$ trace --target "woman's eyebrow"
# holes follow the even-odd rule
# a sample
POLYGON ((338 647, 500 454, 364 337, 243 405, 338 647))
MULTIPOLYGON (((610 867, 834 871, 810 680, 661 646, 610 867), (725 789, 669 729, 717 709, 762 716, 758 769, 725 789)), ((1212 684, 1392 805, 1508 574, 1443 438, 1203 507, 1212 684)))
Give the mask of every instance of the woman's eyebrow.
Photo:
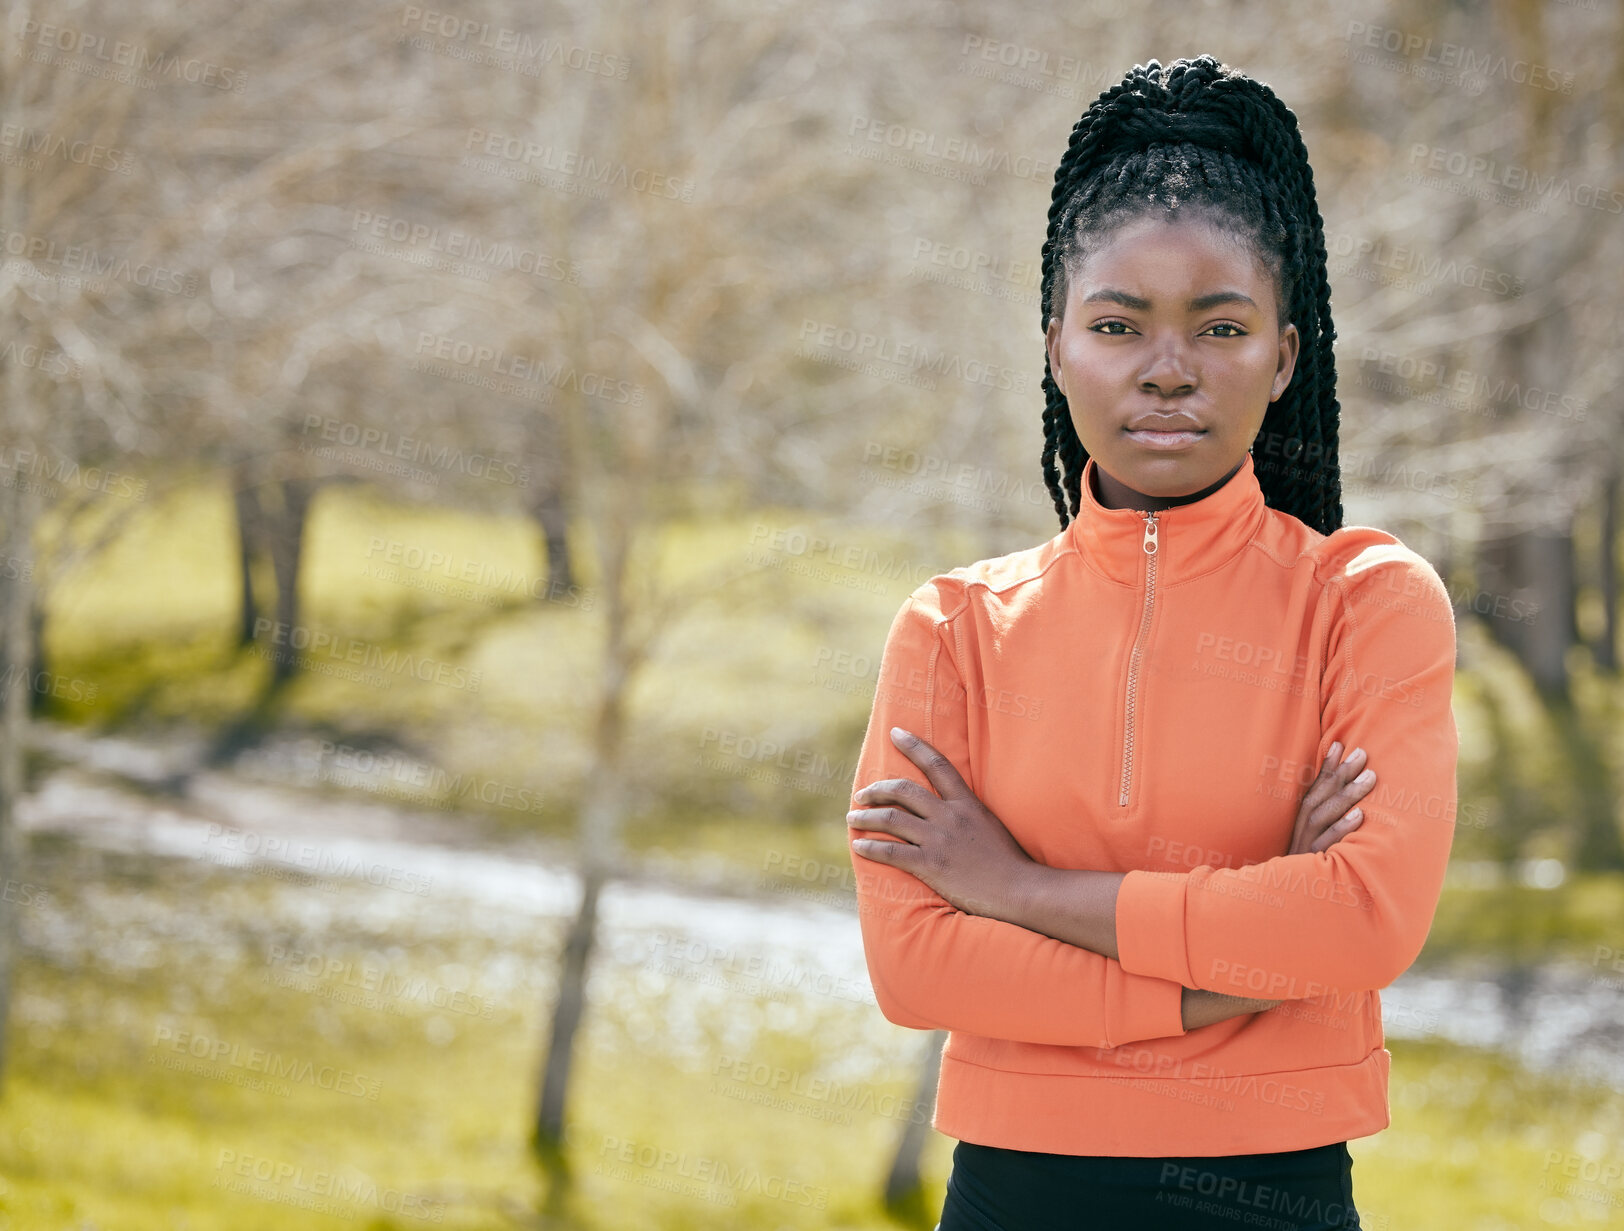
MULTIPOLYGON (((1240 304, 1256 308, 1256 302, 1245 294, 1235 290, 1221 290, 1192 298, 1187 304, 1190 311, 1203 311, 1225 304, 1240 304)), ((1112 302, 1135 311, 1149 311, 1152 306, 1151 300, 1114 288, 1101 288, 1085 296, 1083 302, 1112 302)))

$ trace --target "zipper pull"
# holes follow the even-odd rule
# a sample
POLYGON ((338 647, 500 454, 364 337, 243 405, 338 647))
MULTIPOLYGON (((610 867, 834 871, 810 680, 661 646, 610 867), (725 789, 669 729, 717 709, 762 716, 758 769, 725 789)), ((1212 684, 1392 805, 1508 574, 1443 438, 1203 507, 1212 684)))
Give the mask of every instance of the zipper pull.
POLYGON ((1145 513, 1145 532, 1143 542, 1143 550, 1148 555, 1155 555, 1158 547, 1156 514, 1153 510, 1145 513))

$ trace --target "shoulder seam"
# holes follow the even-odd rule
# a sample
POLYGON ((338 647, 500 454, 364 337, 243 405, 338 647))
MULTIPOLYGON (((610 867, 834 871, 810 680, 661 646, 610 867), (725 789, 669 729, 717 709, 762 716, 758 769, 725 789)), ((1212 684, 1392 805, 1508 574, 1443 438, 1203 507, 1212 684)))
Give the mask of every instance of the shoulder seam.
MULTIPOLYGON (((959 582, 964 591, 964 601, 943 619, 951 619, 957 616, 968 603, 968 591, 975 586, 994 594, 1002 594, 1018 586, 1040 580, 1065 556, 1077 556, 1080 563, 1083 559, 1071 543, 1067 542, 1060 545, 1051 559, 1035 572, 1014 579, 1000 587, 994 587, 981 578, 951 578, 959 582)), ((1021 550, 1026 551, 1040 550, 1046 543, 1021 550)), ((951 572, 939 576, 952 577, 951 572)))
MULTIPOLYGON (((1079 555, 1069 543, 1062 546, 1042 568, 1031 574, 1016 578, 1000 588, 995 588, 982 579, 954 575, 957 569, 933 575, 925 584, 934 586, 939 592, 943 581, 952 582, 959 587, 958 601, 951 610, 943 610, 932 621, 937 624, 949 624, 956 620, 969 605, 971 588, 979 588, 993 594, 1003 594, 1017 586, 1042 579, 1057 563, 1062 557, 1079 555)), ((909 595, 909 601, 916 601, 913 596, 919 587, 909 595)))

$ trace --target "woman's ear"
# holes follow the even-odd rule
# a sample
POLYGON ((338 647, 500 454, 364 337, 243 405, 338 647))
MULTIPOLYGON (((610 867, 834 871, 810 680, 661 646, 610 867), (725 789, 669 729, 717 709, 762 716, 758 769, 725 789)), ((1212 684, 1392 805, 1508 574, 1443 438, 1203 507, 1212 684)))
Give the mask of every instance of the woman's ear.
POLYGON ((1271 402, 1278 400, 1288 386, 1293 374, 1300 347, 1300 334, 1295 324, 1288 323, 1281 331, 1277 361, 1277 367, 1270 398, 1271 402))
POLYGON ((1066 396, 1063 367, 1059 360, 1058 347, 1063 322, 1057 317, 1051 317, 1046 333, 1046 347, 1051 375, 1062 396, 1066 396))

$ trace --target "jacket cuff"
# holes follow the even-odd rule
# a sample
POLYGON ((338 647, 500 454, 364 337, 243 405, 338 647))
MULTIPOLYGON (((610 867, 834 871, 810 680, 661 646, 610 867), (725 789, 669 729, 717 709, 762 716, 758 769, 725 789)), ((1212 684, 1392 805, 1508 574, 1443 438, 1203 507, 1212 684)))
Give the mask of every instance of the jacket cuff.
POLYGON ((1124 989, 1110 1001, 1117 1009, 1111 1016, 1110 1046, 1187 1034, 1182 1018, 1184 986, 1164 980, 1147 980, 1119 969, 1120 979, 1142 984, 1130 990, 1124 989))
POLYGON ((1196 987, 1190 973, 1185 933, 1186 874, 1135 869, 1125 873, 1116 897, 1115 922, 1119 965, 1128 972, 1170 980, 1182 986, 1196 987))

